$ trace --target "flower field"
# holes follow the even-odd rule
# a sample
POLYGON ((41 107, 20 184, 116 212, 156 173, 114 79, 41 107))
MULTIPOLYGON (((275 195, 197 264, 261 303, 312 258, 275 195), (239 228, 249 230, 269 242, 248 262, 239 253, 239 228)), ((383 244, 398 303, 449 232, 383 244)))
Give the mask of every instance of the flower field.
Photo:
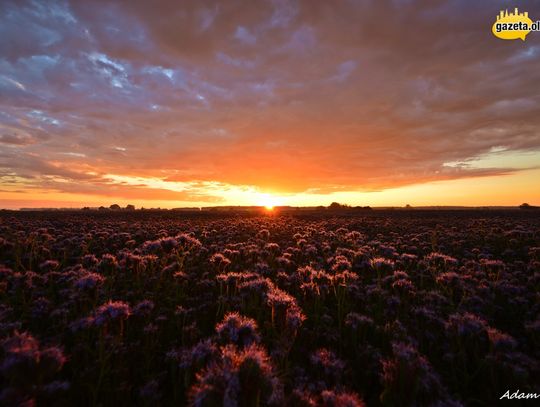
POLYGON ((191 405, 196 406, 458 406, 463 405, 494 406, 506 390, 539 391, 540 325, 540 216, 517 211, 381 211, 343 216, 318 213, 303 215, 182 215, 170 213, 0 213, 0 405, 117 406, 191 405))

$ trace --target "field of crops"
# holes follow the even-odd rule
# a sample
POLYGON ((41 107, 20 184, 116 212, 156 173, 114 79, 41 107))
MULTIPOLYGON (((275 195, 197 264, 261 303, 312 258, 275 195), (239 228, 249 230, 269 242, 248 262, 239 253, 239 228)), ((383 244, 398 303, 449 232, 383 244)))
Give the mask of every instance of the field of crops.
POLYGON ((282 405, 299 406, 426 406, 495 405, 506 391, 539 392, 540 327, 540 216, 519 212, 377 212, 347 216, 312 215, 308 216, 197 216, 165 214, 0 213, 0 405, 130 406, 143 405, 246 406, 282 405))

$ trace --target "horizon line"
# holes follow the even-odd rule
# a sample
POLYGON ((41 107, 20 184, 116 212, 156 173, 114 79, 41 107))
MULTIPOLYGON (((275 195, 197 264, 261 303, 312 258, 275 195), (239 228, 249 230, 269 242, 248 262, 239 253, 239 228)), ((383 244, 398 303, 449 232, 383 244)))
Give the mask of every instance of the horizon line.
POLYGON ((206 206, 164 207, 142 207, 130 209, 123 207, 112 209, 108 206, 56 207, 30 207, 4 208, 0 207, 0 211, 58 211, 93 211, 126 212, 158 210, 162 211, 189 210, 198 211, 216 209, 261 209, 269 211, 282 209, 327 209, 342 210, 353 209, 358 210, 383 209, 401 209, 405 210, 414 209, 435 209, 439 208, 452 209, 539 209, 540 205, 524 203, 517 205, 416 205, 406 205, 400 206, 390 205, 384 206, 358 205, 338 204, 341 206, 333 208, 323 205, 300 205, 296 206, 290 205, 276 205, 269 209, 264 205, 220 205, 206 206))

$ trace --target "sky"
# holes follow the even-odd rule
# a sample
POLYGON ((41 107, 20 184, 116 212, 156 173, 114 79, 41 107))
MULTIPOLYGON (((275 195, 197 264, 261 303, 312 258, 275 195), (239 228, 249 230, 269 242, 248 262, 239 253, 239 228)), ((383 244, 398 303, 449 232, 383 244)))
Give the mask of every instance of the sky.
POLYGON ((500 40, 490 30, 500 10, 518 7, 534 20, 540 19, 540 1, 393 0, 337 1, 307 0, 231 1, 49 1, 1 0, 0 5, 0 208, 108 206, 113 203, 162 208, 228 205, 327 205, 334 201, 352 205, 390 206, 419 205, 518 205, 524 202, 540 205, 540 32, 531 32, 525 40, 500 40))

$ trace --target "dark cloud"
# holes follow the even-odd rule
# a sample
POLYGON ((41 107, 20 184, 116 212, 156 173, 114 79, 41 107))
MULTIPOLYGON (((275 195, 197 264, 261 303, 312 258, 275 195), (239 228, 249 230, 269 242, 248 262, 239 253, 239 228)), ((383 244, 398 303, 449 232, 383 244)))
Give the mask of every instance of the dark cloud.
MULTIPOLYGON (((504 147, 507 152, 540 149, 538 80, 539 33, 531 33, 526 41, 498 41, 489 30, 500 8, 519 6, 533 17, 540 16, 538 2, 411 1, 182 1, 41 1, 2 1, 0 11, 0 145, 9 145, 9 157, 0 157, 0 166, 22 177, 36 177, 44 188, 47 176, 65 179, 59 190, 92 194, 96 185, 115 194, 117 186, 99 183, 106 173, 167 179, 173 182, 212 181, 292 192, 306 191, 375 190, 428 181, 510 173, 518 168, 450 168, 444 164, 486 154, 494 147, 504 147)), ((205 195, 153 191, 164 199, 216 199, 205 195)), ((130 197, 139 196, 138 188, 124 186, 130 197)))

